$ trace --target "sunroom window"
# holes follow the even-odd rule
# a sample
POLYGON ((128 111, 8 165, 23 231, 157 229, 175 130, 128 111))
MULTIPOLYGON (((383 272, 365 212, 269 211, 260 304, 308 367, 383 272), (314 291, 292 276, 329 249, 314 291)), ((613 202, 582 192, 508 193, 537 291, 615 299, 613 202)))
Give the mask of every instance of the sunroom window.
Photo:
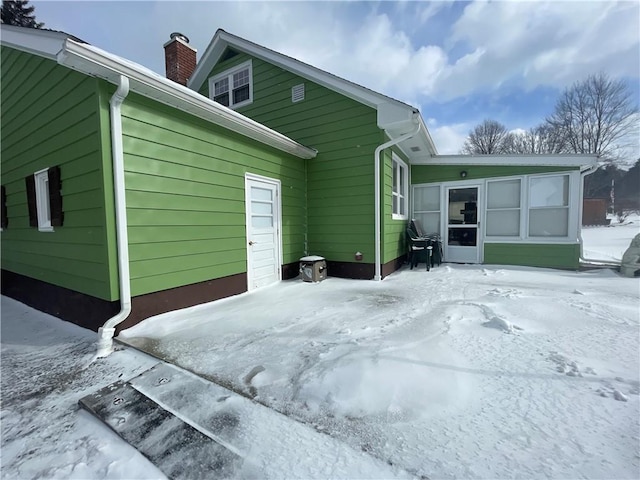
POLYGON ((433 186, 417 186, 413 188, 413 217, 422 223, 423 229, 427 232, 440 233, 440 185, 433 186))
POLYGON ((408 170, 407 165, 403 162, 394 154, 392 156, 392 219, 407 219, 408 190, 408 170))
POLYGON ((529 237, 568 237, 569 207, 569 175, 555 175, 553 176, 535 177, 529 178, 529 237))
POLYGON ((487 182, 486 236, 515 237, 520 236, 521 200, 521 179, 493 181, 487 182))
POLYGON ((212 77, 209 81, 209 87, 211 96, 214 101, 231 108, 235 108, 252 103, 253 88, 252 79, 252 62, 248 61, 212 77))

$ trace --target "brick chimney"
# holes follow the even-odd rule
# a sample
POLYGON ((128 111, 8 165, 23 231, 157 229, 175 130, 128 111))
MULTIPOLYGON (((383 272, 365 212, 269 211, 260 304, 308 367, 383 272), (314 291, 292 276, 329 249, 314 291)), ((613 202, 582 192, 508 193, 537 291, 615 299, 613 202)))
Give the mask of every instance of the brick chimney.
POLYGON ((185 35, 175 32, 170 34, 170 40, 164 44, 165 54, 166 77, 169 79, 186 86, 187 81, 195 69, 196 65, 196 52, 198 51, 189 45, 189 40, 185 35))

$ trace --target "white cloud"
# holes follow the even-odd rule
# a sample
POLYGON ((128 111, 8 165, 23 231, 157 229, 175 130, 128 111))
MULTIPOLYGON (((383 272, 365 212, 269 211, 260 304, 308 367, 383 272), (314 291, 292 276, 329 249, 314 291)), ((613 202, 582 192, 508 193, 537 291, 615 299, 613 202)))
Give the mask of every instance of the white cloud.
POLYGON ((429 118, 426 123, 436 146, 438 153, 443 155, 450 154, 459 154, 467 137, 468 133, 471 129, 472 125, 468 123, 456 123, 448 125, 439 125, 435 119, 429 118))

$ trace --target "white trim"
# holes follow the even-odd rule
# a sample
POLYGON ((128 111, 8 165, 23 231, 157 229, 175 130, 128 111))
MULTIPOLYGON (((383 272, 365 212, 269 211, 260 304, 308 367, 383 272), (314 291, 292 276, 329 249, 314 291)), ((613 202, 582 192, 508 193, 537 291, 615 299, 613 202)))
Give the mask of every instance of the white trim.
POLYGON ((36 199, 36 206, 38 227, 38 231, 43 232, 53 232, 54 228, 51 224, 51 212, 49 182, 48 174, 49 168, 46 168, 33 173, 36 199))
POLYGON ((247 291, 255 290, 252 286, 252 276, 251 259, 252 251, 249 244, 249 232, 251 231, 250 204, 251 200, 250 196, 249 181, 261 182, 275 187, 276 191, 276 199, 274 202, 275 209, 274 216, 274 225, 276 229, 277 257, 277 265, 278 281, 282 280, 283 249, 282 238, 282 213, 281 190, 281 183, 280 179, 273 178, 247 172, 245 175, 244 188, 245 186, 245 227, 246 236, 245 236, 247 259, 247 291))
POLYGON ((128 77, 131 91, 176 108, 280 150, 305 159, 315 158, 317 151, 304 146, 282 134, 271 129, 213 101, 136 63, 112 54, 91 45, 76 41, 65 34, 18 27, 11 27, 3 25, 0 40, 1 44, 47 58, 55 58, 59 64, 76 70, 90 76, 102 78, 115 85, 119 85, 120 76, 128 77))
MULTIPOLYGON (((450 249, 459 246, 449 246, 448 242, 449 218, 449 197, 448 193, 451 189, 470 188, 477 188, 476 215, 476 250, 475 261, 467 262, 462 263, 482 263, 484 259, 484 234, 484 220, 483 211, 485 207, 484 193, 485 183, 484 179, 477 179, 475 180, 469 180, 450 182, 443 182, 444 188, 441 188, 441 209, 444 205, 444 210, 441 215, 441 237, 443 245, 444 257, 445 261, 451 261, 448 254, 450 249)), ((474 228, 473 224, 462 224, 452 228, 474 228)), ((462 246, 461 248, 472 248, 471 246, 467 247, 462 246)))
POLYGON ((54 60, 62 48, 62 43, 71 36, 62 32, 28 28, 13 26, 2 24, 1 29, 1 41, 2 45, 46 58, 54 60))
POLYGON ((394 152, 392 152, 392 160, 391 164, 392 172, 392 183, 391 187, 392 193, 392 206, 391 211, 393 220, 408 220, 409 208, 408 200, 409 194, 409 169, 407 164, 394 152), (403 183, 405 188, 404 192, 400 192, 396 195, 394 191, 396 185, 393 185, 394 164, 396 164, 402 168, 403 183), (393 212, 393 200, 394 196, 397 196, 399 200, 403 202, 405 215, 393 212))
POLYGON ((429 159, 422 161, 412 162, 416 164, 439 165, 463 165, 467 166, 471 165, 508 166, 550 166, 573 167, 582 167, 596 165, 599 157, 597 155, 585 154, 580 155, 556 154, 548 154, 544 155, 436 155, 429 159))
POLYGON ((247 61, 239 64, 209 78, 209 98, 214 101, 215 93, 215 83, 226 77, 228 80, 228 95, 229 103, 228 108, 234 109, 251 104, 253 101, 253 83, 252 60, 247 61), (249 98, 236 104, 233 103, 233 92, 234 88, 233 83, 233 75, 236 73, 248 69, 249 73, 249 98))

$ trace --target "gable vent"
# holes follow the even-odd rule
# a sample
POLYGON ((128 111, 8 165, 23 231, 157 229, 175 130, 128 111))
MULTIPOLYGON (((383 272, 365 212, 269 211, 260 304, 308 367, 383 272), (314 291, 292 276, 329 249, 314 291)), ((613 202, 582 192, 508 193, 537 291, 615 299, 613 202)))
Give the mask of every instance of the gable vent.
POLYGON ((304 84, 298 84, 300 85, 293 86, 292 89, 292 101, 293 103, 298 102, 304 100, 305 96, 305 91, 304 84))
POLYGON ((410 150, 413 152, 417 152, 421 150, 421 148, 416 146, 412 146, 411 148, 410 146, 410 150))

